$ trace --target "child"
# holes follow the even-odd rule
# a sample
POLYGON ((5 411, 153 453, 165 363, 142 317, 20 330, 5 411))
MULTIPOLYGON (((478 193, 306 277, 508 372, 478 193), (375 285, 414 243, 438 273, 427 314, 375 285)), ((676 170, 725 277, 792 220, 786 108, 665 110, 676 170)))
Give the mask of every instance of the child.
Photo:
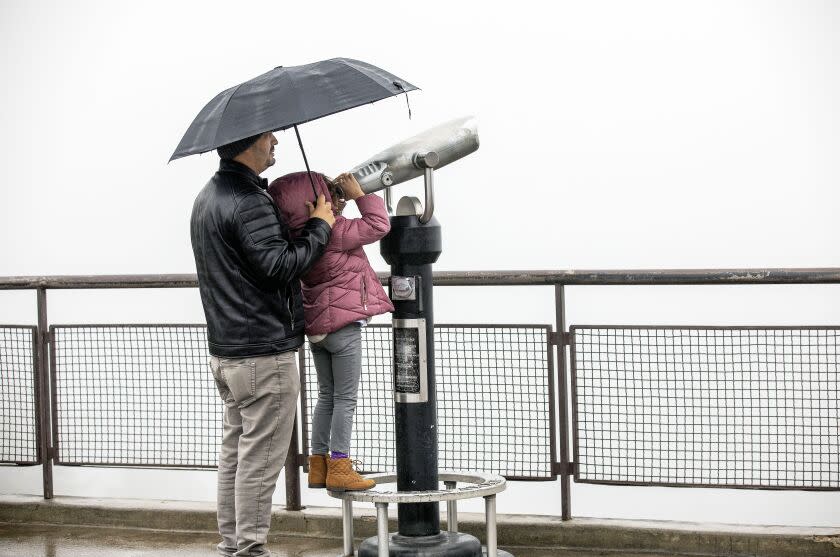
MULTIPOLYGON (((312 421, 312 454, 309 458, 309 487, 338 491, 371 489, 376 482, 362 477, 353 469, 349 456, 352 425, 362 364, 361 329, 372 316, 389 312, 394 309, 361 247, 383 238, 390 230, 390 222, 382 199, 373 194, 365 194, 352 174, 342 174, 333 182, 321 174, 312 172, 316 190, 332 203, 336 217, 330 240, 323 255, 302 279, 305 325, 318 378, 319 391, 312 421), (346 199, 355 200, 362 218, 348 219, 340 215, 346 199)), ((309 219, 308 205, 312 203, 314 193, 308 172, 297 172, 278 178, 268 189, 294 236, 309 219)))

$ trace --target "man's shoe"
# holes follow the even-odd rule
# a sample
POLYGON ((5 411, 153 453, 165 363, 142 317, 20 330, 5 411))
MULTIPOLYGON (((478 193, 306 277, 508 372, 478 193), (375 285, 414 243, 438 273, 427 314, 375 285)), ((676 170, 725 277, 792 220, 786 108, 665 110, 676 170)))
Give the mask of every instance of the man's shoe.
POLYGON ((332 459, 328 457, 326 460, 327 464, 326 486, 328 490, 341 492, 348 491, 360 491, 370 489, 376 485, 374 480, 364 478, 355 471, 349 458, 332 459))
POLYGON ((308 487, 312 489, 319 488, 325 488, 326 486, 327 469, 326 456, 322 454, 314 454, 309 456, 308 461, 309 470, 308 477, 308 487))

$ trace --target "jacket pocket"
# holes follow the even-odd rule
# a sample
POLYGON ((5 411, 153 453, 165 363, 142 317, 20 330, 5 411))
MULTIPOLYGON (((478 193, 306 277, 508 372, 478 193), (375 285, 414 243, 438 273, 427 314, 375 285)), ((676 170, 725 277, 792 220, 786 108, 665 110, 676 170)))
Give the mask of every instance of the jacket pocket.
POLYGON ((231 395, 239 408, 247 406, 255 400, 256 390, 256 366, 254 361, 240 361, 230 362, 222 362, 220 366, 220 370, 223 381, 229 390, 231 395))
POLYGON ((366 312, 368 308, 367 303, 367 290, 364 275, 362 275, 360 284, 361 302, 363 307, 366 312))

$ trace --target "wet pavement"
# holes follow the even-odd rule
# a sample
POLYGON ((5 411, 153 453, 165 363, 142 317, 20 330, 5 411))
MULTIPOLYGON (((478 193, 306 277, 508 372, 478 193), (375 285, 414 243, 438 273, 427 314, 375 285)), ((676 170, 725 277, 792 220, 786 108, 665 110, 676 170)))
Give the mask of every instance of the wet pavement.
MULTIPOLYGON (((0 556, 41 557, 155 557, 174 555, 188 557, 211 557, 217 554, 214 546, 218 541, 214 534, 201 532, 169 532, 149 530, 40 525, 0 524, 0 556)), ((286 557, 321 554, 335 556, 340 552, 340 540, 299 537, 290 537, 276 540, 268 546, 279 557, 286 557)))
MULTIPOLYGON (((215 549, 216 537, 213 533, 197 532, 174 532, 82 526, 67 526, 0 523, 0 556, 31 557, 149 557, 175 556, 184 557, 212 557, 217 555, 215 549)), ((336 557, 342 552, 340 539, 305 537, 285 537, 271 536, 269 546, 275 557, 336 557)), ((566 550, 558 548, 506 548, 517 557, 651 557, 652 553, 618 553, 610 551, 592 551, 566 550)), ((655 553, 656 557, 679 557, 671 554, 655 553)))

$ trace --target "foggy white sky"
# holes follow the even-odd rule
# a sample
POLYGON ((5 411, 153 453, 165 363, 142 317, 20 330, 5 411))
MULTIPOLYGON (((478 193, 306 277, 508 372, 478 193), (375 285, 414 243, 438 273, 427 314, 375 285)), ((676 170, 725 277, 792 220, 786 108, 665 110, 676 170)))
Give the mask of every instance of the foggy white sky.
MULTIPOLYGON (((394 142, 453 117, 475 113, 479 120, 481 150, 436 174, 436 215, 444 229, 444 250, 436 270, 612 268, 840 267, 838 204, 840 200, 840 3, 807 1, 513 2, 491 9, 488 4, 428 1, 421 7, 395 2, 6 2, 0 3, 0 161, 0 275, 194 273, 187 225, 194 197, 218 164, 214 153, 165 164, 196 112, 219 91, 278 65, 294 65, 337 56, 359 58, 383 67, 422 88, 409 96, 414 118, 409 121, 403 96, 301 126, 312 168, 335 175, 394 142)), ((838 324, 840 296, 836 287, 660 288, 569 288, 569 323, 838 324)), ((578 515, 801 524, 840 524, 838 494, 575 487, 575 511, 578 515)), ((51 322, 202 322, 197 291, 165 292, 56 292, 50 294, 51 322)), ((554 322, 551 289, 449 289, 436 291, 437 322, 554 322)), ((212 475, 191 473, 57 470, 56 493, 139 496, 126 478, 154 497, 213 499, 212 475), (179 484, 151 493, 162 481, 179 484)), ((516 485, 500 502, 500 512, 559 513, 559 483, 516 485)), ((26 324, 35 321, 32 293, 0 292, 0 322, 26 324)), ((293 133, 279 133, 278 164, 263 174, 270 179, 303 167, 293 133)), ((39 491, 38 477, 31 471, 0 469, 0 492, 39 491)), ((421 194, 420 182, 395 187, 395 197, 421 194)), ((375 245, 369 251, 375 269, 388 270, 375 245)), ((333 504, 307 492, 303 499, 311 504, 333 504)))

